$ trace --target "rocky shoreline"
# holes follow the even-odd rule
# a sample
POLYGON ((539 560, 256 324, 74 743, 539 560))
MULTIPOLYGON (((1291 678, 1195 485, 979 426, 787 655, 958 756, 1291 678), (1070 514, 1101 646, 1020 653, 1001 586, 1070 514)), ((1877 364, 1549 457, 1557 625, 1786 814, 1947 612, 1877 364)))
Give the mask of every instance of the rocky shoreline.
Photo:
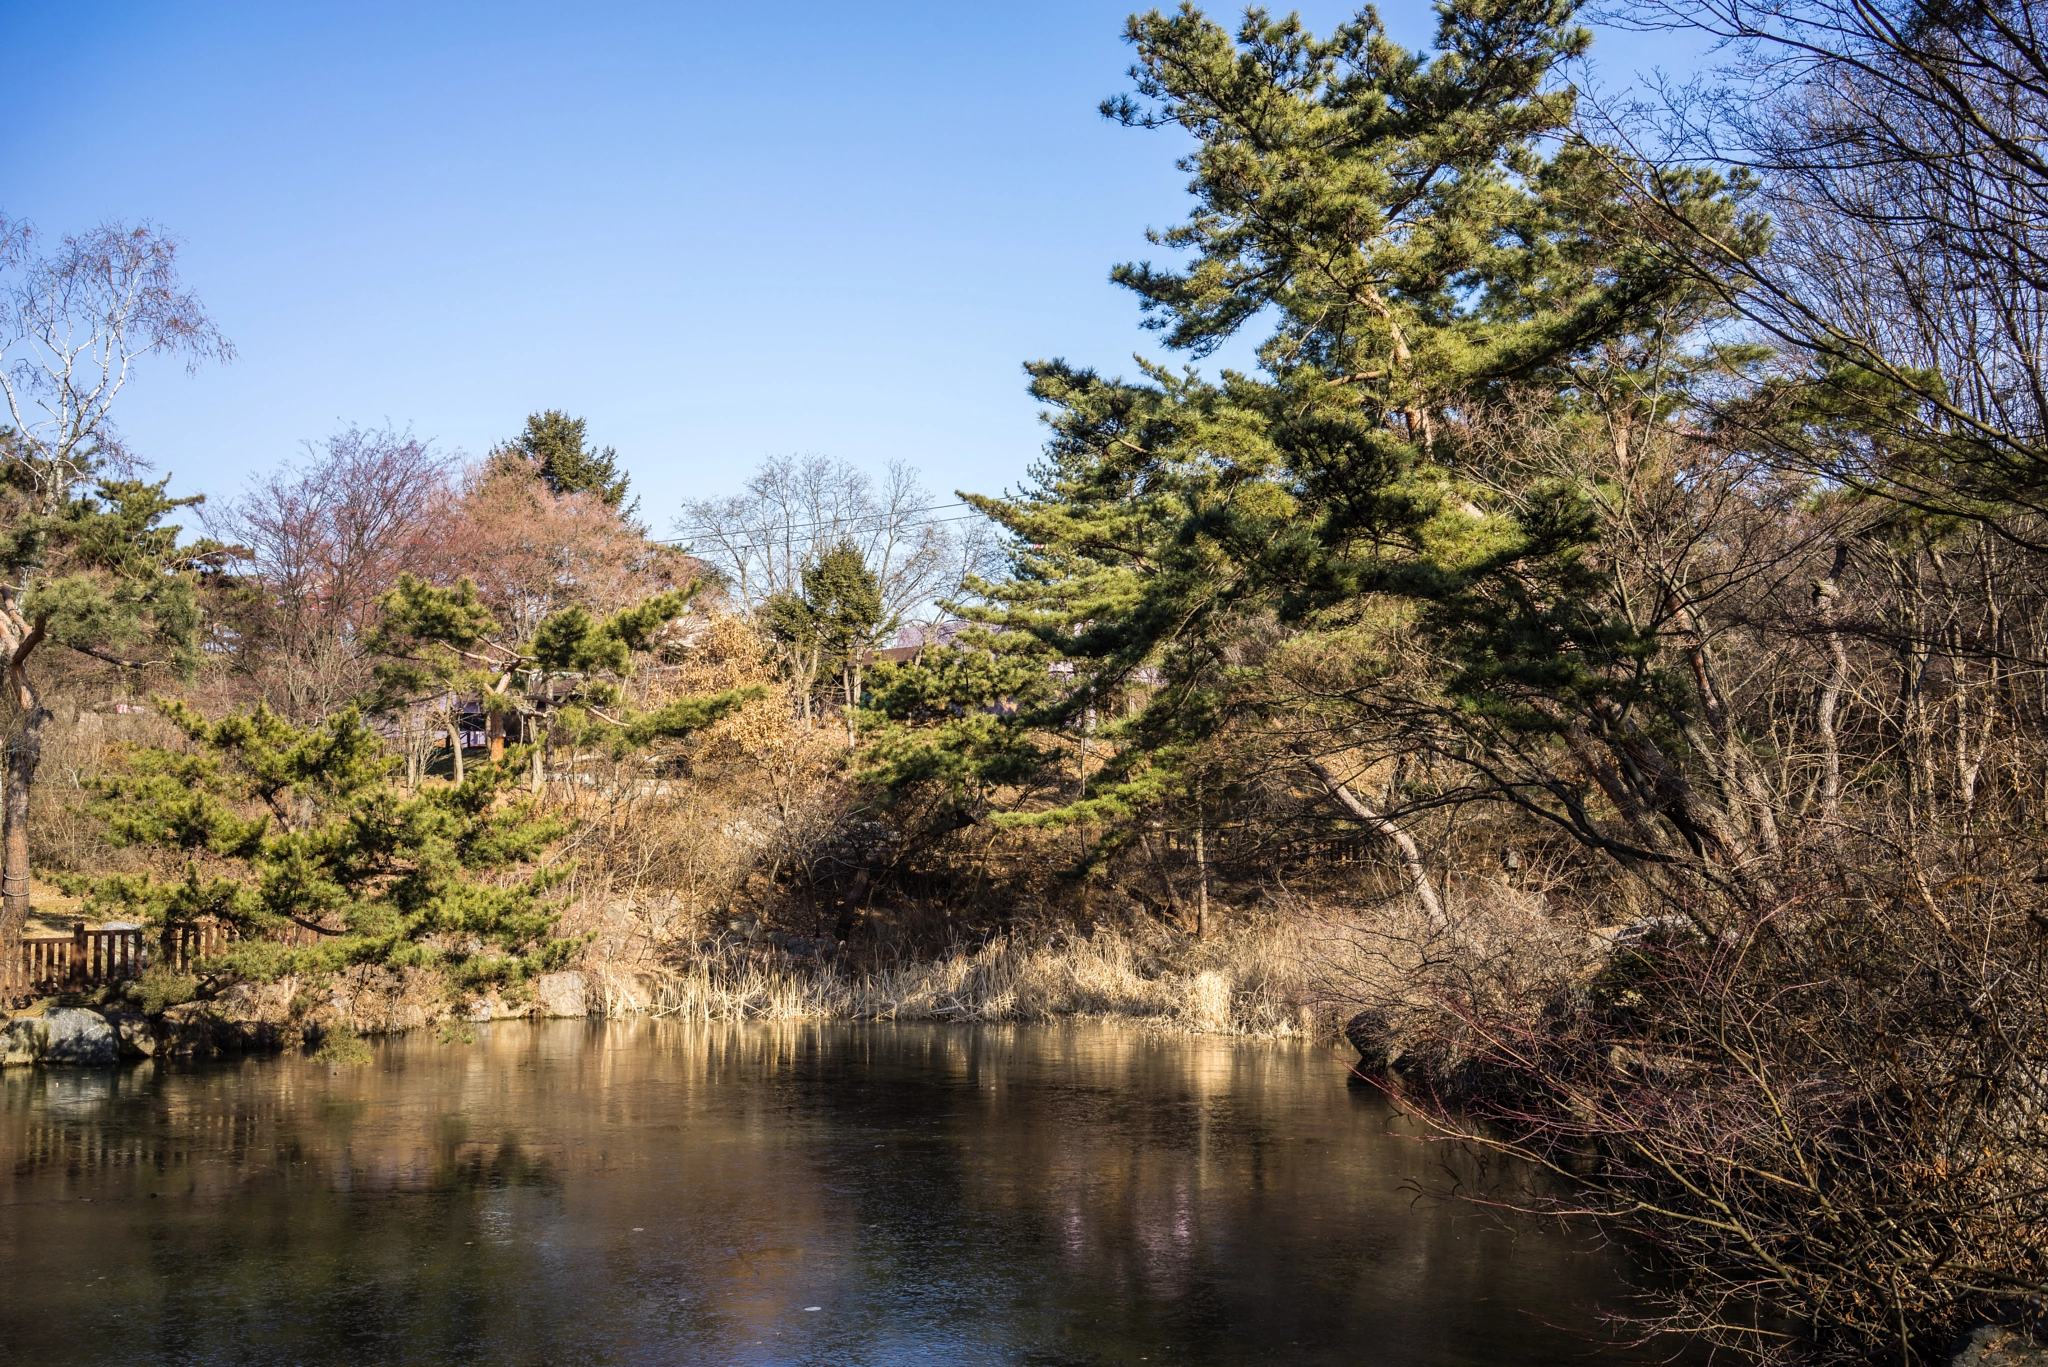
POLYGON ((565 970, 541 976, 516 995, 492 991, 451 1002, 445 981, 430 973, 370 970, 340 974, 320 997, 310 996, 295 983, 238 985, 214 999, 181 1003, 148 1015, 125 1000, 94 1002, 79 996, 50 997, 10 1014, 0 1025, 0 1067, 98 1067, 147 1058, 200 1058, 316 1046, 337 1027, 361 1034, 386 1034, 441 1025, 527 1018, 568 1018, 638 1014, 654 1008, 661 983, 655 974, 565 970))

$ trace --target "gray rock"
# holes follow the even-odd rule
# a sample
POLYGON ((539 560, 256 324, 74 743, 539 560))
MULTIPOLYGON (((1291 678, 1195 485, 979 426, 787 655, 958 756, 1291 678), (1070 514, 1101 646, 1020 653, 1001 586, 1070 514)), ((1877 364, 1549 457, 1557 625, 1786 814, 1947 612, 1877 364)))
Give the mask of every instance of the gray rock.
POLYGON ((16 1018, 7 1025, 4 1053, 0 1053, 7 1065, 39 1063, 45 1066, 104 1066, 116 1063, 119 1053, 119 1039, 113 1027, 97 1012, 75 1007, 56 1007, 16 1018))
POLYGON ((384 1024, 384 1029, 393 1032, 405 1031, 420 1028, 430 1023, 431 1017, 426 1007, 417 1003, 404 1003, 392 1008, 387 1015, 384 1024))
POLYGON ((159 1019, 159 1050, 167 1056, 206 1058, 229 1047, 232 1027, 211 1013, 209 1002, 191 1002, 167 1009, 159 1019))
POLYGON ((534 996, 537 1014, 549 1017, 583 1017, 589 1014, 587 984, 583 974, 573 971, 562 971, 543 975, 534 982, 534 996))
POLYGON ((2048 1345, 2037 1344, 2021 1331, 2003 1327, 1986 1325, 1975 1330, 1950 1360, 1950 1367, 2048 1367, 2048 1345))
POLYGON ((217 1013, 210 1002, 193 1002, 167 1010, 156 1022, 157 1052, 159 1056, 185 1056, 203 1058, 221 1054, 272 1050, 281 1047, 282 1040, 276 1024, 263 1020, 231 1020, 217 1013))
POLYGON ((32 1018, 17 1018, 7 1022, 0 1030, 0 1067, 32 1066, 39 1061, 43 1042, 43 1033, 31 1023, 32 1018))
POLYGON ((531 1014, 530 1008, 524 1004, 506 1002, 493 990, 471 1003, 465 1013, 467 1019, 473 1022, 481 1023, 499 1020, 521 1018, 531 1014))
POLYGON ((215 1014, 228 1021, 242 1022, 260 1019, 264 1013, 259 986, 249 983, 236 983, 227 988, 213 1003, 215 1014))
POLYGON ((140 1058, 153 1056, 157 1048, 157 1037, 147 1018, 137 1013, 129 1012, 109 1012, 106 1019, 117 1035, 120 1055, 125 1058, 140 1058))

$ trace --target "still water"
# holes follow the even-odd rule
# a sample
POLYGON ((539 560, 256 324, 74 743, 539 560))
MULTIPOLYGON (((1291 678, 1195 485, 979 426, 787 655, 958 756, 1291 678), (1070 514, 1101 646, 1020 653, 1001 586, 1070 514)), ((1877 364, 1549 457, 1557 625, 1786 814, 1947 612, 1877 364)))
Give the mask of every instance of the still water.
POLYGON ((1626 1298, 1617 1262, 1547 1228, 1509 1227, 1469 1203, 1417 1198, 1416 1185, 1443 1186, 1456 1155, 1421 1141, 1330 1052, 1117 1029, 560 1022, 487 1026, 475 1044, 440 1044, 421 1033, 380 1043, 370 1066, 332 1069, 303 1058, 0 1074, 0 1361, 28 1364, 696 1364, 1529 1364, 1624 1360, 1598 1349, 1599 1310, 1626 1298))

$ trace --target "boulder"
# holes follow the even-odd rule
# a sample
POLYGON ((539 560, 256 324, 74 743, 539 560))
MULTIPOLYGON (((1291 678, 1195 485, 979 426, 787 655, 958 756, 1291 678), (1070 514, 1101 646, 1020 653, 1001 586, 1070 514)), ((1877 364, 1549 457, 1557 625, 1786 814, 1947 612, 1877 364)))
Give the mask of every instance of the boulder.
POLYGON ((548 1017, 583 1017, 589 1014, 587 984, 583 974, 573 971, 562 971, 541 975, 534 983, 534 995, 536 1014, 548 1017))
POLYGON ((140 1058, 154 1056, 158 1043, 155 1031, 146 1017, 138 1013, 123 1011, 111 1011, 107 1013, 107 1021, 116 1033, 120 1055, 125 1058, 140 1058))
POLYGON ((17 1017, 7 1024, 5 1047, 0 1049, 0 1055, 8 1065, 39 1063, 45 1066, 103 1066, 115 1064, 119 1055, 119 1040, 113 1027, 97 1012, 75 1007, 53 1007, 17 1017))
POLYGON ((1950 1359, 1951 1367, 2048 1367, 2048 1345, 2038 1344, 2019 1330, 1989 1325, 1979 1327, 1967 1338, 1950 1359))
POLYGON ((524 1017, 530 1014, 530 1008, 522 1003, 509 1003, 500 998, 494 990, 471 1002, 464 1014, 467 1020, 479 1023, 524 1017))
POLYGON ((40 1029, 30 1023, 37 1018, 23 1015, 8 1021, 0 1029, 0 1067, 32 1066, 40 1060, 43 1037, 40 1029))
POLYGON ((277 1026, 264 1020, 242 1021, 228 1019, 214 1009, 213 1003, 193 1002, 170 1008, 159 1018, 156 1034, 158 1054, 204 1058, 218 1054, 276 1049, 281 1042, 277 1026))
POLYGON ((1368 1008, 1359 1012, 1345 1022, 1341 1032, 1358 1052, 1362 1064, 1373 1069, 1393 1069, 1404 1053, 1398 1031, 1389 1013, 1385 1009, 1368 1008))
POLYGON ((160 1015, 160 1041, 162 1052, 169 1056, 186 1057, 208 1057, 216 1052, 214 1033, 216 1020, 204 1003, 194 1002, 171 1007, 160 1015))
POLYGON ((213 1001, 213 1014, 223 1020, 237 1022, 259 1019, 263 1016, 262 988, 257 984, 244 982, 232 984, 213 1001))

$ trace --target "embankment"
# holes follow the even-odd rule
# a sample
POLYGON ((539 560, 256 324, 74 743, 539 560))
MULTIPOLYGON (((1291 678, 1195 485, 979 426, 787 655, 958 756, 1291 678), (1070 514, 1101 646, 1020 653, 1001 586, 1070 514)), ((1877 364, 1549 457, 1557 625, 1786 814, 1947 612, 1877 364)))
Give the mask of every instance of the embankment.
POLYGON ((647 1014, 689 1020, 824 1020, 1026 1022, 1066 1019, 1124 1020, 1142 1028, 1263 1038, 1333 1037, 1342 1005, 1321 1001, 1311 987, 1305 940, 1286 925, 1271 925, 1205 941, 1161 942, 1113 929, 1006 936, 923 955, 905 952, 828 961, 763 945, 725 944, 670 960, 624 966, 603 957, 526 982, 464 993, 433 971, 354 968, 320 981, 295 978, 235 985, 217 995, 144 1012, 119 991, 37 1003, 7 1023, 7 1063, 105 1063, 121 1057, 189 1057, 315 1046, 336 1030, 367 1035, 513 1019, 647 1014), (50 1047, 50 1038, 104 1037, 87 1015, 105 1020, 107 1048, 50 1047))

